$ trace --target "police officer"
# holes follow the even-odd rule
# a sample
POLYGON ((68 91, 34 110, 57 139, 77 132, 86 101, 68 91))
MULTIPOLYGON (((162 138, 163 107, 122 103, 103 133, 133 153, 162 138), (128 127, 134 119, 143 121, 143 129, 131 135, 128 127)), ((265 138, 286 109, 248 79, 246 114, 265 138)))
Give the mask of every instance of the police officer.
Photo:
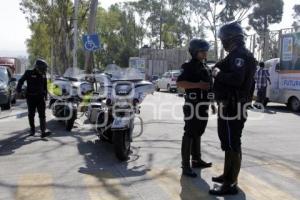
POLYGON ((45 61, 41 59, 37 59, 34 66, 34 70, 27 70, 24 74, 20 79, 17 86, 17 92, 20 93, 23 84, 26 80, 27 86, 26 96, 28 108, 28 116, 30 128, 30 135, 33 136, 35 135, 35 125, 34 120, 36 109, 38 112, 40 121, 41 137, 44 138, 49 134, 45 132, 46 128, 46 118, 45 113, 46 105, 45 101, 47 100, 47 82, 46 73, 48 65, 45 61))
POLYGON ((209 194, 216 195, 238 194, 237 185, 238 177, 241 165, 242 154, 241 147, 241 140, 242 132, 247 116, 247 103, 251 101, 249 98, 256 68, 255 59, 251 53, 245 48, 244 33, 239 23, 235 22, 222 26, 219 31, 219 38, 221 39, 224 49, 229 53, 227 57, 218 63, 216 65, 212 73, 215 78, 214 88, 215 96, 219 106, 218 115, 218 133, 221 143, 221 147, 225 154, 224 170, 222 175, 217 177, 213 177, 212 181, 223 184, 218 188, 211 189, 209 194))
POLYGON ((183 109, 185 120, 184 133, 182 141, 181 153, 182 155, 182 174, 191 177, 197 177, 197 174, 191 169, 190 160, 192 154, 192 159, 191 163, 193 168, 204 168, 211 167, 213 163, 207 163, 201 159, 201 137, 205 131, 208 119, 208 107, 209 103, 208 96, 208 90, 210 86, 211 80, 210 72, 205 62, 209 48, 209 43, 201 39, 192 39, 189 45, 189 51, 192 57, 191 61, 182 65, 182 72, 177 81, 177 86, 185 89, 185 102, 183 109))

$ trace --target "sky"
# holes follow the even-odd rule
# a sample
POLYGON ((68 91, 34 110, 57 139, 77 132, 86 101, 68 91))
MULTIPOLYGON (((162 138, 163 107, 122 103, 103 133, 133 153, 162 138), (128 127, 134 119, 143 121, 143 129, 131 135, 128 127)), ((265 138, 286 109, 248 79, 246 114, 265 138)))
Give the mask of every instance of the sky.
MULTIPOLYGON (((0 34, 0 56, 27 56, 25 40, 31 37, 31 33, 28 27, 28 23, 26 19, 25 20, 25 15, 21 12, 19 8, 19 4, 22 0, 1 0, 0 13, 0 25, 1 29, 0 34)), ((284 12, 282 22, 279 24, 275 24, 270 27, 271 30, 276 30, 284 28, 290 28, 293 21, 292 13, 293 15, 293 6, 296 4, 300 4, 300 0, 284 0, 284 12)), ((112 4, 127 0, 98 0, 103 7, 108 8, 112 4)))

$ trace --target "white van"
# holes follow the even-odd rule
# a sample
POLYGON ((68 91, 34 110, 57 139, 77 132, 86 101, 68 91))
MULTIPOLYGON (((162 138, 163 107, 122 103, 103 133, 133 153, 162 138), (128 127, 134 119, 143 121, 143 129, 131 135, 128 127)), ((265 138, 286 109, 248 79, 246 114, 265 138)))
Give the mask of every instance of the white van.
POLYGON ((268 102, 273 102, 286 104, 291 110, 295 112, 300 111, 300 70, 294 71, 279 70, 280 68, 280 58, 277 58, 266 61, 265 64, 266 69, 268 69, 270 76, 271 81, 271 85, 268 85, 267 92, 267 94, 266 94, 268 102))

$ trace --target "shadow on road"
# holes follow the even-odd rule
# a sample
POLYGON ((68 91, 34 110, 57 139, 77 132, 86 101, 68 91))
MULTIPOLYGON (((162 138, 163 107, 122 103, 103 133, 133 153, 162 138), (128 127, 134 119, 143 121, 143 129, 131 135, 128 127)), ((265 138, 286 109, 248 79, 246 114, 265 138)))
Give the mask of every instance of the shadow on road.
POLYGON ((300 112, 293 112, 290 110, 289 110, 287 106, 283 105, 271 105, 273 106, 268 106, 267 105, 266 110, 273 112, 289 113, 299 116, 300 116, 300 112))
MULTIPOLYGON (((85 164, 84 166, 79 167, 78 172, 79 173, 87 175, 96 179, 98 181, 88 184, 92 187, 101 189, 100 186, 105 188, 106 192, 107 192, 112 196, 116 197, 119 199, 124 199, 125 197, 124 190, 120 190, 120 184, 113 184, 114 180, 121 179, 128 177, 140 177, 145 175, 148 170, 146 169, 145 165, 129 167, 129 163, 134 162, 139 159, 139 148, 132 146, 132 154, 130 155, 130 159, 126 162, 120 162, 115 156, 113 149, 113 145, 107 142, 100 141, 95 134, 94 130, 80 132, 80 128, 71 132, 62 131, 64 127, 62 123, 60 124, 57 120, 53 120, 48 123, 48 128, 53 134, 49 139, 57 142, 63 145, 63 141, 58 138, 63 137, 73 137, 77 142, 73 144, 77 146, 79 154, 83 157, 85 164), (95 135, 95 137, 91 136, 95 135)), ((132 182, 127 182, 124 184, 132 184, 132 182)))
POLYGON ((6 139, 0 141, 0 156, 7 156, 12 154, 18 149, 25 145, 32 144, 30 143, 36 142, 41 140, 42 139, 38 138, 29 137, 29 134, 27 129, 23 130, 22 130, 10 133, 12 136, 6 139))

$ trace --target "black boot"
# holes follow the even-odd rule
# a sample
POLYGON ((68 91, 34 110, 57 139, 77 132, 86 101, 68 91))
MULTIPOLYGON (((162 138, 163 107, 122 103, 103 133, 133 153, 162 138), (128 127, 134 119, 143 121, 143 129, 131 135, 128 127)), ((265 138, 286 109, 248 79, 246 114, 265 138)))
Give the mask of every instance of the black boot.
POLYGON ((33 116, 28 116, 29 123, 30 127, 30 136, 34 136, 35 134, 35 127, 34 116, 32 117, 33 116))
POLYGON ((230 172, 231 162, 230 158, 231 160, 230 154, 229 156, 230 152, 228 151, 225 152, 224 165, 224 170, 222 175, 216 177, 212 177, 212 181, 218 183, 224 183, 225 177, 227 177, 229 174, 230 172))
POLYGON ((218 183, 222 183, 220 184, 224 183, 224 175, 223 174, 221 175, 216 177, 212 177, 212 181, 218 183))
POLYGON ((235 184, 230 185, 226 184, 224 184, 218 188, 212 189, 209 191, 209 194, 219 196, 230 195, 234 195, 238 194, 238 192, 237 185, 235 184))
POLYGON ((182 169, 182 175, 187 176, 192 178, 196 178, 197 176, 197 174, 190 168, 192 167, 187 167, 183 166, 182 169))
POLYGON ((201 137, 196 137, 198 138, 193 138, 192 143, 192 168, 208 168, 212 166, 212 163, 208 163, 202 160, 201 157, 201 137))
POLYGON ((185 134, 183 137, 182 142, 181 152, 182 158, 182 173, 184 176, 193 177, 193 178, 197 177, 197 174, 191 169, 190 164, 191 145, 191 137, 190 137, 185 134))
POLYGON ((46 127, 46 120, 44 119, 40 119, 40 127, 41 133, 45 133, 46 127))
POLYGON ((29 137, 30 136, 34 136, 35 134, 35 128, 31 128, 30 131, 29 137))
POLYGON ((41 138, 44 138, 51 135, 51 133, 49 132, 43 132, 45 133, 41 133, 41 138))
POLYGON ((196 160, 193 159, 192 162, 192 168, 208 168, 212 167, 212 163, 210 163, 212 162, 208 163, 204 161, 200 158, 196 160))
POLYGON ((226 181, 230 184, 237 184, 238 182, 238 176, 240 171, 241 165, 241 152, 230 151, 231 165, 230 172, 228 178, 225 179, 229 179, 224 181, 226 181))
POLYGON ((221 196, 226 195, 234 195, 238 193, 237 185, 239 172, 240 172, 241 162, 241 152, 229 151, 230 152, 226 152, 225 158, 226 156, 225 163, 226 163, 224 169, 223 182, 222 186, 216 189, 213 189, 209 191, 210 194, 215 195, 221 196))
POLYGON ((40 124, 41 134, 41 138, 44 138, 50 135, 50 132, 46 132, 46 120, 44 119, 40 119, 40 124))

